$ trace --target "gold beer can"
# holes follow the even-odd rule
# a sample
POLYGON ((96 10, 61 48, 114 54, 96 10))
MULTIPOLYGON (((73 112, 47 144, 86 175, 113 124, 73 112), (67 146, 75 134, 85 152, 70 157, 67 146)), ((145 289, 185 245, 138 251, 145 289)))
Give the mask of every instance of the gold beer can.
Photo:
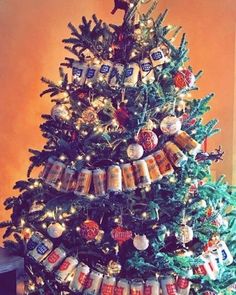
POLYGON ((160 172, 162 175, 162 176, 166 176, 174 173, 174 170, 170 162, 166 156, 163 150, 156 151, 153 155, 156 161, 159 168, 160 172))
POLYGON ((144 187, 151 184, 151 181, 149 173, 148 168, 146 161, 142 159, 143 160, 140 160, 133 162, 134 170, 135 171, 136 183, 137 183, 138 187, 144 187))
POLYGON ((89 192, 91 184, 92 178, 92 171, 85 168, 81 170, 78 176, 76 185, 75 192, 74 193, 78 195, 87 195, 89 192))
POLYGON ((187 133, 184 131, 179 131, 174 137, 174 142, 181 148, 182 148, 187 151, 191 154, 193 155, 200 151, 201 145, 196 141, 187 133))
POLYGON ((99 168, 93 171, 93 178, 94 192, 95 196, 104 196, 106 193, 106 171, 103 169, 99 169, 99 168))
POLYGON ((164 146, 164 150, 167 156, 170 160, 173 165, 177 167, 181 167, 187 160, 187 158, 185 154, 179 149, 177 145, 176 145, 170 141, 168 141, 164 146))
POLYGON ((126 164, 121 165, 123 181, 123 186, 125 191, 131 191, 136 189, 134 173, 132 165, 130 163, 126 163, 126 164))
POLYGON ((154 157, 151 155, 148 156, 143 159, 145 160, 147 164, 150 177, 152 182, 155 182, 161 179, 162 179, 162 175, 156 162, 154 157))
POLYGON ((107 173, 107 188, 108 192, 117 192, 122 191, 122 176, 121 169, 119 165, 113 165, 109 167, 107 173))

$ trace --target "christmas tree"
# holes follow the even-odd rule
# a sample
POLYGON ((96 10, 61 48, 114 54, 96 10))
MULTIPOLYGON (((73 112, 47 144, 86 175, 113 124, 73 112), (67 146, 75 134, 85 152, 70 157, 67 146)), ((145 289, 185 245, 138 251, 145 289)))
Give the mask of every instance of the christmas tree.
POLYGON ((219 131, 216 127, 217 119, 203 124, 203 116, 209 109, 210 94, 200 99, 190 98, 197 89, 197 80, 203 75, 201 71, 195 74, 187 64, 189 60, 186 37, 183 33, 179 46, 173 43, 181 27, 163 25, 167 10, 154 19, 151 14, 156 8, 158 0, 115 0, 113 15, 118 8, 125 11, 122 25, 108 25, 94 15, 90 21, 83 17, 79 27, 69 24, 72 36, 63 41, 70 54, 60 66, 60 82, 56 83, 45 78, 41 78, 48 86, 41 96, 48 94, 54 104, 50 115, 42 115, 44 122, 40 127, 47 142, 41 151, 30 150, 32 154, 27 181, 18 181, 14 188, 19 190, 19 196, 6 198, 5 207, 12 210, 11 221, 0 222, 0 227, 6 227, 4 245, 12 252, 25 257, 26 283, 26 294, 47 294, 125 295, 226 294, 232 294, 236 291, 235 235, 235 195, 222 176, 214 183, 210 170, 211 164, 222 159, 223 153, 220 148, 207 153, 203 148, 205 140, 219 131), (31 178, 31 172, 36 167, 42 167, 38 178, 31 178))

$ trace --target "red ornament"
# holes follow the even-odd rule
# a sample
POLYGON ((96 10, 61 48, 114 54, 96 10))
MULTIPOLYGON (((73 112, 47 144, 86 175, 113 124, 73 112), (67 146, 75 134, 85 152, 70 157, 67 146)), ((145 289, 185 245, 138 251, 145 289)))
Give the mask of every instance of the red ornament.
POLYGON ((99 226, 95 221, 91 220, 88 219, 83 222, 80 227, 80 233, 82 237, 88 241, 93 240, 95 239, 99 232, 99 226))
POLYGON ((111 235, 114 240, 118 242, 119 246, 120 246, 125 242, 131 238, 132 238, 132 231, 130 231, 121 226, 119 226, 115 228, 111 231, 111 235))
POLYGON ((138 143, 143 146, 143 148, 147 151, 151 151, 156 147, 158 143, 158 139, 156 134, 152 131, 147 129, 142 129, 139 133, 137 139, 138 143))
POLYGON ((193 86, 195 81, 195 77, 192 72, 188 69, 183 69, 182 71, 178 71, 174 76, 173 78, 174 80, 174 85, 179 88, 181 89, 187 87, 191 87, 193 86))
POLYGON ((129 119, 129 115, 128 111, 126 107, 122 106, 123 107, 118 108, 115 112, 114 114, 115 118, 119 124, 121 126, 119 127, 124 127, 127 123, 129 119))
MULTIPOLYGON (((183 122, 188 120, 190 116, 188 113, 184 113, 180 118, 181 123, 183 123, 183 122)), ((188 126, 192 126, 196 123, 197 119, 195 118, 192 119, 188 122, 187 123, 188 126)))

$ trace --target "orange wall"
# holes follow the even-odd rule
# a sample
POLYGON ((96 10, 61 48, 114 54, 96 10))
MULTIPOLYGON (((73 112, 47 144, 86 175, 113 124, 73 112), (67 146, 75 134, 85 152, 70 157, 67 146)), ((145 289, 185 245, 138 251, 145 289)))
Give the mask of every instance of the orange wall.
MULTIPOLYGON (((43 88, 39 78, 44 75, 52 79, 58 79, 57 70, 59 63, 63 60, 66 53, 60 40, 70 35, 66 24, 70 21, 75 24, 80 24, 82 14, 90 17, 95 11, 98 17, 109 23, 113 22, 120 23, 122 13, 112 16, 110 12, 113 6, 113 0, 93 0, 87 1, 69 0, 43 0, 39 1, 25 0, 12 0, 10 1, 1 1, 0 12, 0 34, 1 38, 0 55, 0 87, 1 91, 0 110, 0 148, 1 152, 0 161, 1 172, 0 187, 1 203, 8 195, 17 194, 11 189, 15 181, 25 178, 28 165, 28 147, 41 149, 44 142, 42 138, 38 127, 41 121, 40 117, 41 113, 49 112, 51 105, 48 98, 39 98, 39 94, 43 88)), ((218 175, 225 172, 230 182, 232 173, 233 129, 233 95, 234 83, 233 79, 234 63, 234 37, 236 9, 235 0, 174 0, 162 0, 158 12, 169 7, 169 13, 166 23, 181 25, 187 34, 190 49, 191 63, 195 71, 203 69, 206 75, 199 81, 200 90, 198 97, 212 91, 216 92, 216 97, 212 105, 212 114, 208 117, 216 117, 220 119, 220 126, 223 132, 210 141, 210 147, 222 145, 225 152, 225 161, 215 168, 218 175)), ((4 212, 0 216, 0 220, 5 219, 8 215, 4 212)), ((0 211, 4 210, 1 204, 0 211)))

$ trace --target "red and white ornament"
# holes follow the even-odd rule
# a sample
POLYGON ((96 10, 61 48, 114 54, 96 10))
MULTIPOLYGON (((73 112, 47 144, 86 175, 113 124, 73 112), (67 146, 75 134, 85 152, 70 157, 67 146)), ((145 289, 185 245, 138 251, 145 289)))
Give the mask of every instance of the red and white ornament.
POLYGON ((146 250, 149 246, 149 241, 147 237, 145 236, 147 235, 135 235, 134 239, 133 240, 133 244, 136 249, 140 251, 142 251, 146 250))
POLYGON ((91 220, 88 219, 83 222, 80 227, 80 235, 85 239, 88 241, 94 240, 98 234, 99 232, 99 226, 95 221, 91 220))
POLYGON ((144 150, 149 152, 150 151, 151 151, 156 147, 158 143, 158 139, 156 134, 152 131, 147 129, 141 129, 139 133, 138 132, 137 140, 139 144, 143 146, 144 150))
POLYGON ((48 226, 47 231, 48 235, 52 238, 57 238, 61 237, 65 229, 63 225, 57 222, 53 222, 55 223, 52 223, 48 226))
POLYGON ((133 233, 131 232, 133 231, 128 230, 125 228, 121 226, 119 226, 115 228, 111 231, 111 235, 114 240, 117 241, 120 246, 125 242, 131 238, 132 238, 133 233))
POLYGON ((176 72, 173 78, 174 82, 174 85, 178 88, 182 89, 186 87, 192 87, 194 85, 195 81, 195 77, 193 73, 188 69, 183 69, 183 70, 176 72))
POLYGON ((181 130, 181 121, 175 116, 167 116, 161 121, 160 128, 162 132, 166 135, 173 135, 177 133, 177 132, 181 130))
POLYGON ((141 145, 137 143, 132 143, 134 144, 130 144, 127 149, 127 154, 130 159, 135 160, 140 159, 143 155, 144 151, 142 146, 141 145))

